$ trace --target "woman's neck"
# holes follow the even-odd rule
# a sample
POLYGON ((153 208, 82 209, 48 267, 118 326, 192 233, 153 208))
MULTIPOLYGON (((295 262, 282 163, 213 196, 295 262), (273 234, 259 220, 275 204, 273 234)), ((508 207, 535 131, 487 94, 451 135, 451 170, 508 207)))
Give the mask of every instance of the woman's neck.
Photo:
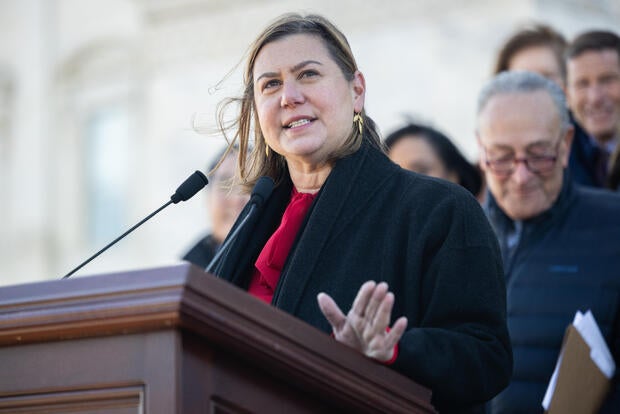
POLYGON ((293 184, 299 193, 315 193, 319 191, 329 175, 333 167, 330 163, 325 163, 318 165, 312 165, 293 162, 288 162, 288 167, 290 176, 293 184))

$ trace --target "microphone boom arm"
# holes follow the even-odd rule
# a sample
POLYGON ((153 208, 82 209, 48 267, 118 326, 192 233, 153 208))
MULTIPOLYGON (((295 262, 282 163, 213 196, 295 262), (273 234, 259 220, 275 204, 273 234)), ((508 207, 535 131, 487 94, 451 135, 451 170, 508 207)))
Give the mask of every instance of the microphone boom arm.
POLYGON ((65 279, 69 277, 120 240, 172 203, 176 204, 182 201, 187 201, 208 184, 208 178, 200 171, 195 171, 176 189, 175 193, 171 196, 169 201, 121 235, 74 269, 60 279, 65 279))
POLYGON ((130 233, 140 226, 169 205, 174 201, 170 200, 162 206, 135 225, 107 245, 85 261, 72 270, 61 278, 65 279, 69 277, 98 256, 105 251, 110 247, 130 233))

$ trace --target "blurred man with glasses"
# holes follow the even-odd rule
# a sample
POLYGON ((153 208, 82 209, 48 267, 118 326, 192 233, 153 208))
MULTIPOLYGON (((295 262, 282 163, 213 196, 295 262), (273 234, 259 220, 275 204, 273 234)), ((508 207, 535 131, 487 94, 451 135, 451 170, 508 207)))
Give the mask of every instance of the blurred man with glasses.
MULTIPOLYGON (((504 72, 490 81, 481 92, 478 103, 477 136, 481 154, 481 164, 488 186, 489 193, 484 207, 499 239, 507 284, 507 315, 514 357, 513 377, 508 388, 490 403, 490 413, 543 413, 541 403, 559 353, 565 329, 571 322, 576 311, 591 309, 618 364, 620 352, 620 195, 612 192, 576 186, 566 172, 573 133, 563 92, 557 84, 537 74, 529 72, 504 72)), ((620 395, 615 384, 603 412, 620 412, 618 401, 620 395)))

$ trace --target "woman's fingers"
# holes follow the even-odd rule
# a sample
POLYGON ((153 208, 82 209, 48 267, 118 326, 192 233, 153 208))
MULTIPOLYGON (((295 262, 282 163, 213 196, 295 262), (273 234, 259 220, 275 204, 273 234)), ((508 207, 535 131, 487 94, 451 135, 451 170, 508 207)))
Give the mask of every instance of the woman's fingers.
POLYGON ((328 295, 324 293, 319 293, 317 297, 318 304, 321 311, 331 325, 334 331, 338 331, 342 330, 346 322, 347 318, 340 309, 333 299, 328 295))
POLYGON ((392 292, 382 294, 382 300, 375 305, 372 318, 367 318, 364 322, 363 330, 361 335, 366 343, 369 344, 376 338, 380 338, 385 334, 386 330, 389 326, 394 298, 392 292))
POLYGON ((358 292, 351 308, 350 312, 354 313, 357 317, 361 318, 365 317, 367 307, 371 297, 375 289, 376 285, 375 281, 368 281, 363 284, 358 292))
POLYGON ((388 286, 386 282, 382 282, 377 284, 373 291, 371 296, 366 307, 364 315, 368 320, 372 322, 375 318, 378 310, 382 303, 388 291, 388 286))
POLYGON ((383 296, 375 313, 372 321, 372 325, 376 326, 378 330, 384 331, 389 325, 391 317, 392 310, 394 302, 394 296, 392 292, 386 292, 383 296))
POLYGON ((399 318, 388 332, 389 325, 395 299, 393 293, 388 291, 388 286, 384 281, 378 284, 370 280, 362 285, 348 314, 344 314, 332 298, 324 293, 320 293, 317 298, 320 309, 332 327, 337 340, 359 350, 366 355, 381 360, 389 360, 393 355, 394 348, 406 330, 408 320, 403 317, 399 318))
POLYGON ((394 324, 391 329, 387 334, 385 340, 385 348, 389 350, 394 348, 397 343, 399 342, 407 327, 408 321, 406 317, 400 317, 394 324))

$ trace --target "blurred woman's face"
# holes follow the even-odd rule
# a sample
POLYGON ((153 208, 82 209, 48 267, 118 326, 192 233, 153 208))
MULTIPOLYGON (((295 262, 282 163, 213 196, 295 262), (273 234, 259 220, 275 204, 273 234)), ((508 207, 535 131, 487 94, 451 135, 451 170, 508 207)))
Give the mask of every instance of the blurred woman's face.
POLYGON ((317 36, 302 34, 288 36, 265 45, 257 55, 253 70, 255 106, 261 129, 267 143, 272 150, 284 156, 288 162, 294 161, 306 164, 319 164, 325 162, 335 150, 339 149, 352 131, 354 113, 362 111, 364 100, 364 82, 362 74, 357 71, 354 78, 351 82, 346 80, 340 68, 332 58, 323 42, 317 36))
POLYGON ((455 173, 448 170, 433 148, 424 137, 417 135, 407 135, 400 138, 392 147, 389 151, 388 155, 391 160, 403 168, 408 170, 458 183, 458 178, 455 173))
POLYGON ((242 194, 238 188, 229 189, 230 179, 234 176, 235 168, 235 155, 229 154, 222 163, 215 173, 210 178, 210 183, 208 188, 207 203, 212 225, 212 235, 219 243, 223 242, 226 236, 232 227, 237 217, 250 197, 246 194, 242 194))
POLYGON ((566 86, 562 74, 562 70, 554 52, 550 47, 544 46, 532 46, 521 50, 514 54, 508 63, 508 71, 528 71, 537 73, 557 83, 562 89, 566 86))

